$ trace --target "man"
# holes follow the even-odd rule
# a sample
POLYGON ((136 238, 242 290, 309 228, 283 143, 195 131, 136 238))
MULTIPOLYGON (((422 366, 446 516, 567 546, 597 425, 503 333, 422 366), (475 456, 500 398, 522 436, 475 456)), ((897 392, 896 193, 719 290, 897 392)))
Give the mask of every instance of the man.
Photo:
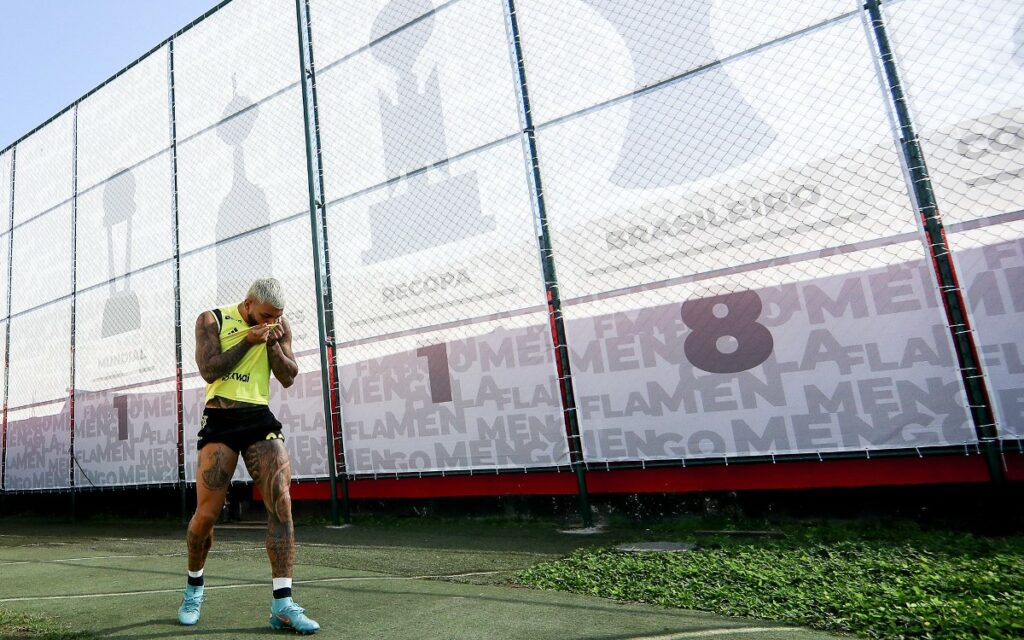
POLYGON ((196 359, 200 373, 207 383, 205 408, 198 442, 199 456, 196 475, 197 507, 187 531, 188 581, 178 618, 184 626, 198 623, 204 590, 203 568, 213 540, 214 523, 221 510, 240 454, 263 498, 268 518, 266 546, 273 574, 273 595, 270 623, 274 629, 290 629, 307 635, 320 629, 293 600, 291 591, 294 556, 294 537, 289 490, 290 468, 280 424, 268 408, 270 373, 286 388, 292 385, 298 370, 291 344, 292 335, 287 320, 283 317, 284 299, 279 282, 271 277, 254 282, 242 303, 202 313, 196 321, 196 359))

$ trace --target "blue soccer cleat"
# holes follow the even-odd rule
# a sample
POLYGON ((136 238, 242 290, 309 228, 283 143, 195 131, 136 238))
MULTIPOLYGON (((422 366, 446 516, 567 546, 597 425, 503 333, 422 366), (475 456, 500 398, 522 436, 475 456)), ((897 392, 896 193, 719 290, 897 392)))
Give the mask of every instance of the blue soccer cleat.
POLYGON ((204 586, 194 586, 188 585, 185 590, 182 603, 178 611, 178 620, 181 625, 195 625, 199 621, 201 605, 204 599, 204 586))
POLYGON ((276 630, 290 629, 300 634, 312 634, 320 629, 320 624, 306 616, 303 609, 295 603, 291 597, 286 598, 274 599, 271 609, 270 626, 276 630))

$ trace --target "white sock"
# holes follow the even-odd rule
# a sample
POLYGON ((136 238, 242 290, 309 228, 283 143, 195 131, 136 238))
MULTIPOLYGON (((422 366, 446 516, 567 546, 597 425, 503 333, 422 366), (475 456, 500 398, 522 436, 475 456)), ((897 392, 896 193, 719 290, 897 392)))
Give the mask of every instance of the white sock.
POLYGON ((273 589, 275 590, 285 588, 292 588, 292 578, 273 578, 273 589))
POLYGON ((202 568, 197 571, 188 571, 188 576, 194 578, 198 578, 203 576, 204 569, 202 568))

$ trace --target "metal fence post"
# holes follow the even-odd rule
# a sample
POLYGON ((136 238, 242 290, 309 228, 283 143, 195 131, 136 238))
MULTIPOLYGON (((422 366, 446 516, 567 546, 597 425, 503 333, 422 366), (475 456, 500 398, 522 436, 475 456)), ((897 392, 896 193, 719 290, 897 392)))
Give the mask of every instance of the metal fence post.
POLYGON ((310 112, 307 117, 312 117, 317 178, 316 202, 321 206, 320 223, 320 236, 322 240, 325 325, 328 347, 328 363, 333 383, 330 387, 330 394, 332 405, 331 423, 334 430, 334 439, 331 444, 335 455, 340 450, 341 455, 342 489, 342 517, 347 524, 351 521, 347 476, 347 462, 344 455, 344 444, 341 439, 342 411, 339 389, 340 379, 338 373, 336 357, 336 336, 334 318, 332 283, 329 242, 326 213, 326 203, 317 92, 315 54, 312 33, 312 20, 310 8, 310 0, 303 0, 305 12, 306 42, 305 51, 308 56, 310 100, 310 112))
POLYGON ((179 220, 178 216, 177 147, 176 113, 175 108, 174 42, 173 37, 168 43, 168 87, 171 178, 172 231, 173 235, 173 274, 175 338, 175 401, 177 442, 178 480, 180 491, 181 522, 188 523, 186 472, 185 465, 185 439, 183 419, 182 338, 181 321, 181 296, 179 220))
POLYGON ((866 0, 865 6, 870 17, 872 30, 879 50, 886 82, 890 91, 900 133, 900 143, 910 173, 911 187, 927 238, 930 255, 939 284, 942 302, 945 310, 976 434, 982 446, 991 480, 998 483, 1004 479, 998 451, 994 417, 990 399, 960 286, 950 253, 922 148, 910 114, 902 82, 890 43, 879 0, 866 0))
POLYGON ((586 528, 593 525, 585 474, 585 467, 575 404, 568 348, 566 342, 559 290, 550 238, 532 114, 517 15, 514 0, 507 0, 508 18, 515 57, 523 132, 530 156, 530 181, 533 187, 540 228, 538 238, 551 322, 554 328, 555 347, 569 436, 569 446, 572 466, 577 480, 578 498, 582 522, 586 528))
POLYGON ((72 170, 71 251, 71 304, 70 347, 69 396, 69 424, 70 432, 69 463, 69 475, 71 494, 71 519, 74 523, 76 516, 76 502, 77 488, 75 468, 77 461, 75 454, 75 406, 76 324, 77 298, 77 199, 78 193, 77 174, 78 164, 77 160, 78 130, 78 105, 76 103, 73 112, 72 151, 72 170))
MULTIPOLYGON (((312 104, 310 88, 311 71, 308 58, 310 51, 303 26, 306 22, 303 0, 295 0, 297 23, 304 125, 313 257, 317 304, 318 333, 326 433, 328 445, 327 458, 330 486, 331 515, 332 525, 340 525, 338 510, 337 489, 337 475, 331 401, 330 366, 328 351, 334 347, 327 332, 326 307, 321 259, 321 244, 320 237, 324 203, 322 193, 318 194, 319 156, 313 145, 313 124, 310 117, 312 104)), ((347 474, 343 473, 341 479, 345 501, 346 523, 349 519, 347 494, 347 474)))
POLYGON ((15 194, 15 179, 17 152, 16 145, 12 151, 10 182, 10 192, 8 217, 9 223, 8 242, 7 283, 6 307, 4 314, 7 320, 4 335, 4 364, 3 387, 2 443, 0 445, 0 494, 4 496, 6 502, 6 467, 8 396, 10 354, 9 350, 10 340, 10 313, 13 258, 13 229, 15 194))

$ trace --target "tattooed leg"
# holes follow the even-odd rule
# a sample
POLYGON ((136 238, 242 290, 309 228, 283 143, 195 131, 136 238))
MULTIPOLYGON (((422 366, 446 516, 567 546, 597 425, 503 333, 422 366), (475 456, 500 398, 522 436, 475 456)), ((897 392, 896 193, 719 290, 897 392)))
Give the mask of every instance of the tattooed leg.
POLYGON ((205 446, 200 450, 197 468, 197 508, 189 524, 187 533, 188 567, 190 571, 197 571, 204 567, 207 556, 213 541, 213 528, 223 506, 233 473, 237 464, 238 454, 222 443, 212 443, 205 446))
POLYGON ((266 538, 266 546, 274 577, 292 577, 295 551, 294 544, 294 528, 291 515, 290 486, 290 466, 287 451, 280 440, 267 440, 255 443, 245 450, 244 459, 248 470, 262 494, 268 517, 268 528, 266 538))

